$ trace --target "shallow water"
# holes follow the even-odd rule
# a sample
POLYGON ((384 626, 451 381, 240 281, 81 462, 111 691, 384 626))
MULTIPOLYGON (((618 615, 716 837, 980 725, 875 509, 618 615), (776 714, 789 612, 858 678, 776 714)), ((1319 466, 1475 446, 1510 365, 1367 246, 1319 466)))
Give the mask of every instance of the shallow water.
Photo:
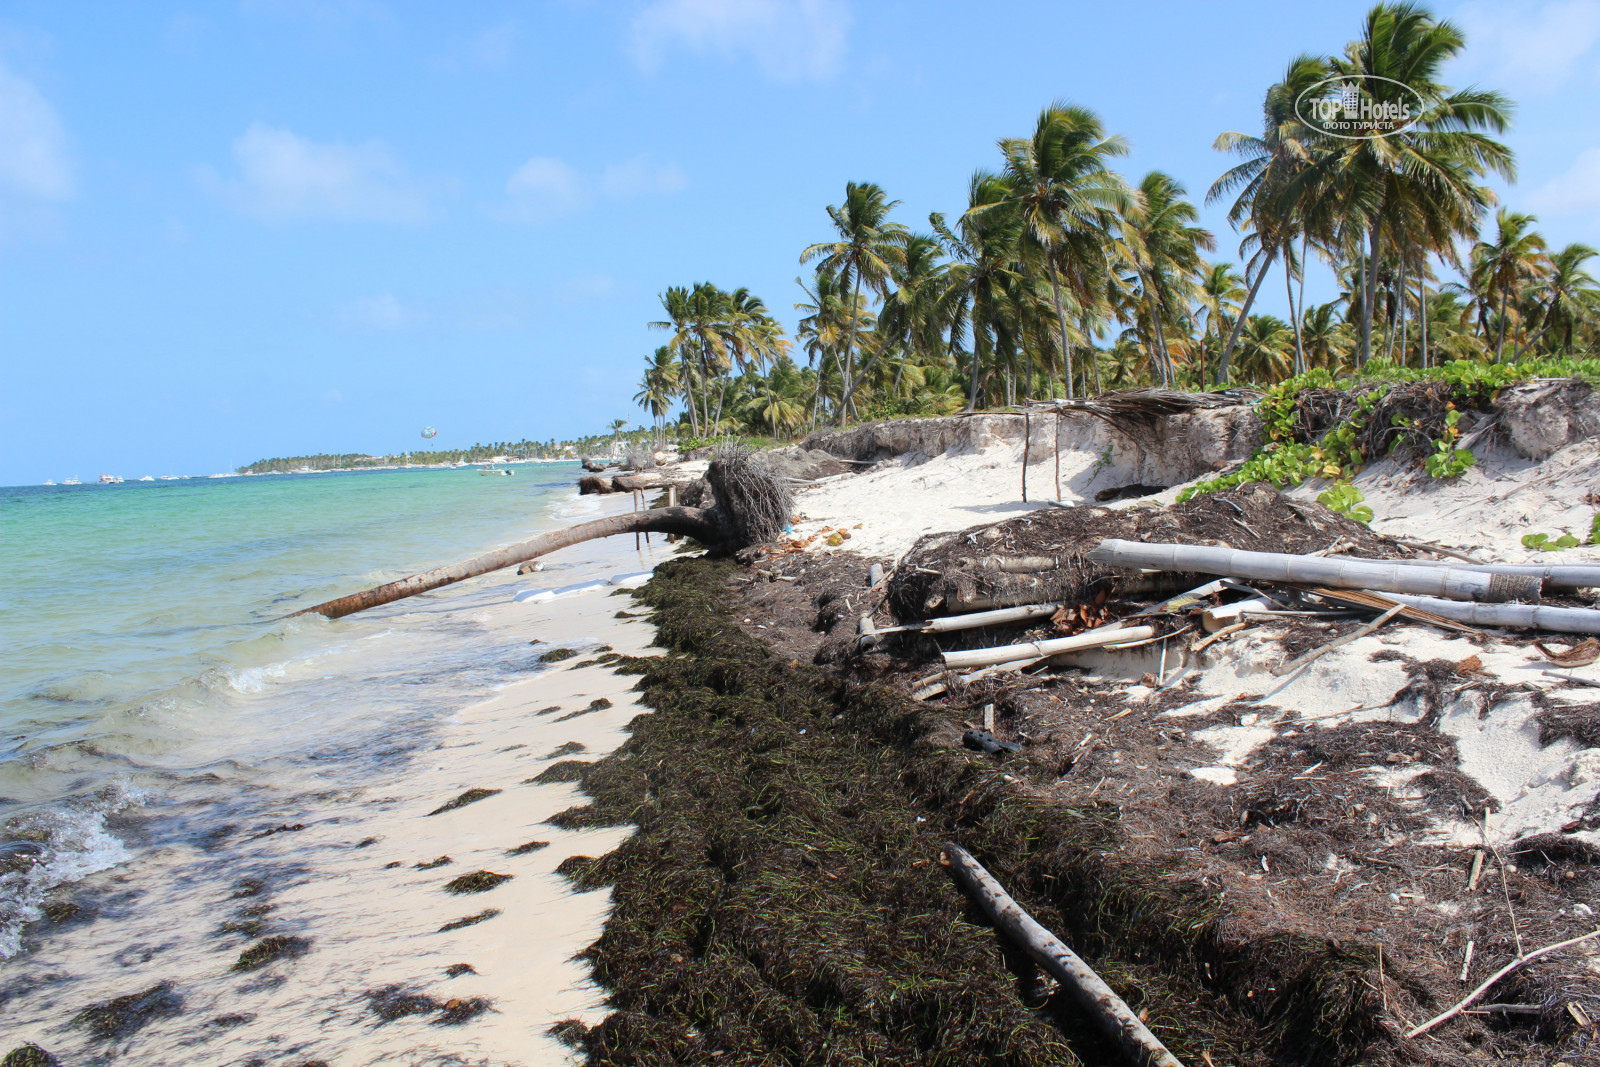
MULTIPOLYGON (((469 710, 508 685, 548 669, 537 660, 555 639, 579 647, 595 642, 576 632, 529 635, 527 625, 494 617, 510 599, 505 577, 478 580, 336 622, 285 614, 326 598, 526 537, 596 509, 573 495, 574 465, 521 465, 515 478, 481 478, 473 470, 376 472, 0 490, 0 870, 0 1014, 98 1061, 228 1063, 248 1032, 262 1062, 294 1062, 309 1036, 264 1038, 246 1020, 317 1016, 320 1031, 345 1016, 365 1034, 373 1018, 366 975, 397 947, 374 934, 370 906, 386 890, 376 885, 349 894, 393 850, 412 869, 417 829, 401 847, 384 834, 385 819, 414 818, 423 793, 478 774, 507 774, 512 761, 546 753, 495 752, 490 742, 508 727, 473 727, 469 710), (90 1039, 72 1016, 105 995, 134 993, 172 980, 171 1014, 190 1021, 153 1044, 153 1022, 134 1034, 90 1039), (281 968, 241 977, 226 969, 252 937, 312 926, 344 911, 345 951, 333 952, 327 936, 287 990, 281 968), (215 1000, 223 1022, 194 1030, 202 1000, 215 1000), (293 900, 298 902, 296 924, 264 917, 293 900), (260 1004, 230 1013, 225 1002, 251 993, 260 1004), (248 915, 255 895, 272 908, 248 915), (194 976, 215 971, 215 990, 194 976)), ((551 561, 542 586, 650 564, 614 547, 611 554, 551 561)), ((549 896, 561 894, 552 855, 518 860, 549 896)), ((466 1062, 412 1039, 400 1042, 410 1062, 466 1062)), ((385 1062, 384 1041, 332 1042, 362 1062, 385 1062)), ((428 833, 474 810, 428 822, 428 833)), ((437 902, 408 916, 426 924, 437 902)), ((472 1047, 464 1033, 444 1043, 472 1047)))

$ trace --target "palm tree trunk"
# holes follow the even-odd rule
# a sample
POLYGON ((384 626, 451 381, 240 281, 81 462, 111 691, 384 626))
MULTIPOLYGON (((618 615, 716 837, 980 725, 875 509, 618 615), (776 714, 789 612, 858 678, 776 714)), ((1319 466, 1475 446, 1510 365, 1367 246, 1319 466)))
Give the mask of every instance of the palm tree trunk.
POLYGON ((556 531, 450 566, 429 571, 303 609, 293 615, 317 613, 333 619, 449 585, 466 579, 533 559, 558 549, 598 538, 631 532, 662 532, 694 537, 710 545, 722 539, 719 530, 705 510, 686 507, 669 507, 645 511, 615 515, 556 531))
POLYGON ((1371 340, 1373 321, 1373 306, 1376 294, 1376 275, 1379 257, 1380 228, 1376 218, 1369 228, 1370 251, 1364 257, 1362 263, 1362 282, 1363 302, 1360 327, 1360 341, 1358 351, 1358 366, 1364 366, 1371 355, 1371 340))
POLYGON ((1499 318, 1495 359, 1497 363, 1501 361, 1506 329, 1506 305, 1507 295, 1506 290, 1503 286, 1500 295, 1499 318))
MULTIPOLYGON (((1425 369, 1430 366, 1428 347, 1428 317, 1426 301, 1426 280, 1425 271, 1419 271, 1418 283, 1419 287, 1419 341, 1420 345, 1419 358, 1420 365, 1425 369)), ((1424 252, 1424 267, 1426 255, 1424 252)))
POLYGON ((1074 369, 1071 346, 1065 321, 1058 279, 1054 263, 1048 263, 1053 294, 1054 304, 1061 336, 1062 351, 1064 355, 1064 364, 1067 399, 1075 398, 1073 379, 1074 369))
POLYGON ((1293 272, 1286 266, 1285 275, 1286 295, 1288 302, 1289 314, 1293 328, 1295 344, 1295 352, 1293 368, 1293 373, 1297 375, 1303 372, 1303 350, 1301 338, 1300 322, 1296 314, 1293 287, 1293 272))
POLYGON ((1304 292, 1308 243, 1308 231, 1303 231, 1299 271, 1299 296, 1297 308, 1295 300, 1291 299, 1290 303, 1293 320, 1296 348, 1296 359, 1298 366, 1298 373, 1305 373, 1307 369, 1302 336, 1302 322, 1304 315, 1304 292))
POLYGON ((861 280, 859 263, 855 271, 854 284, 854 297, 851 310, 851 324, 843 373, 842 396, 839 411, 838 425, 843 426, 848 416, 850 398, 853 394, 853 360, 857 337, 861 280))
POLYGON ((1231 355, 1257 293, 1266 276, 1271 264, 1270 257, 1263 265, 1251 287, 1244 302, 1239 311, 1219 359, 1217 384, 1226 384, 1229 378, 1231 355))

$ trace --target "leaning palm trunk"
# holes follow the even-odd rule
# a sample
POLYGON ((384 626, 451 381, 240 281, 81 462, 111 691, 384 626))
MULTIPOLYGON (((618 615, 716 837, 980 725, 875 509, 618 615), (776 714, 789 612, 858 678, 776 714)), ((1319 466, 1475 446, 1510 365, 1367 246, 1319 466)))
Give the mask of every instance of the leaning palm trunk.
POLYGON ((1218 384, 1225 384, 1229 380, 1231 356, 1240 333, 1259 290, 1271 265, 1270 259, 1265 262, 1248 292, 1245 300, 1239 311, 1219 359, 1217 375, 1218 384))
POLYGON ((1381 563, 1329 557, 1314 557, 1175 544, 1149 544, 1108 538, 1088 554, 1089 561, 1125 568, 1153 568, 1166 571, 1207 573, 1260 581, 1276 581, 1442 597, 1455 600, 1502 601, 1539 597, 1540 582, 1537 576, 1487 573, 1459 567, 1419 567, 1401 563, 1381 563))
POLYGON ((791 520, 793 498, 787 484, 747 450, 736 446, 723 448, 709 465, 705 478, 717 503, 709 509, 676 506, 613 516, 556 531, 448 567, 440 568, 307 608, 294 614, 318 613, 333 619, 411 596, 533 559, 558 549, 602 537, 631 532, 661 532, 693 537, 722 553, 773 540, 791 520))
POLYGON ((701 508, 670 507, 655 510, 611 516, 550 533, 450 566, 431 570, 380 586, 325 602, 293 614, 317 613, 333 619, 439 588, 473 577, 528 561, 556 550, 593 539, 631 532, 659 532, 693 537, 711 543, 718 539, 717 526, 701 508))

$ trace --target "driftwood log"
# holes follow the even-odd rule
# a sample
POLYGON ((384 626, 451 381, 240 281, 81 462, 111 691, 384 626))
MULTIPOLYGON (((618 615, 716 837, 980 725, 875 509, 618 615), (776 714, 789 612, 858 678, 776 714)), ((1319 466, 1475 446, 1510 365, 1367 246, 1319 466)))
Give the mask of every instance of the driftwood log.
POLYGON ((1122 568, 1151 568, 1166 571, 1208 573, 1259 581, 1294 582, 1475 601, 1506 601, 1538 598, 1541 584, 1537 576, 1485 572, 1464 566, 1424 567, 1409 564, 1358 560, 1345 557, 1317 557, 1191 545, 1142 543, 1108 538, 1088 554, 1090 561, 1122 568))
POLYGON ((945 845, 948 867, 955 881, 1005 936, 1059 983, 1132 1063, 1147 1067, 1184 1067, 1179 1061, 1099 976, 1082 959, 1018 905, 984 867, 964 849, 953 843, 945 845))

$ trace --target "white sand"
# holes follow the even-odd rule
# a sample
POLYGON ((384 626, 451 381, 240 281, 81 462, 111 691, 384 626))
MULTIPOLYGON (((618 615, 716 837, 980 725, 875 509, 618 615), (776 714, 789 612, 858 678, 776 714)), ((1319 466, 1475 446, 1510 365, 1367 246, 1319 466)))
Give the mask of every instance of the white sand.
MULTIPOLYGON (((1495 449, 1458 480, 1437 481, 1416 467, 1386 459, 1367 468, 1356 480, 1376 514, 1375 531, 1474 550, 1481 558, 1515 562, 1536 558, 1575 562, 1600 562, 1600 549, 1582 546, 1554 556, 1524 549, 1519 538, 1537 532, 1586 536, 1596 508, 1584 496, 1600 486, 1600 449, 1592 439, 1568 446, 1541 463, 1495 449)), ((1486 651, 1459 637, 1423 626, 1399 624, 1335 651, 1287 680, 1269 674, 1284 656, 1260 629, 1214 645, 1197 657, 1171 649, 1165 684, 1195 678, 1196 701, 1169 713, 1180 720, 1244 696, 1318 720, 1298 728, 1309 730, 1374 719, 1416 721, 1418 707, 1390 704, 1409 679, 1402 662, 1371 663, 1371 654, 1387 648, 1418 661, 1480 656, 1486 668, 1481 680, 1552 686, 1538 654, 1493 639, 1486 651)), ((1028 475, 1030 503, 1021 502, 1022 442, 987 438, 976 447, 936 456, 907 455, 884 461, 861 475, 824 483, 799 495, 797 537, 844 526, 852 536, 835 550, 818 537, 810 551, 847 550, 896 561, 924 534, 965 529, 1047 507, 1036 497, 1055 494, 1055 458, 1036 436, 1028 475)), ((1581 750, 1568 740, 1540 747, 1531 699, 1514 695, 1483 715, 1476 687, 1463 689, 1447 703, 1439 727, 1456 738, 1462 771, 1482 784, 1503 806, 1488 821, 1488 835, 1499 842, 1556 830, 1578 816, 1600 788, 1600 750, 1581 750)), ((1216 748, 1215 764, 1194 769, 1195 776, 1225 787, 1244 780, 1251 756, 1281 731, 1286 713, 1266 712, 1235 727, 1207 729, 1197 736, 1216 748)), ((1062 499, 1069 504, 1091 502, 1094 490, 1134 481, 1117 456, 1080 449, 1061 453, 1062 499)), ((1159 644, 1128 652, 1094 652, 1080 658, 1110 682, 1127 682, 1159 669, 1159 644)), ((1434 839, 1465 845, 1480 841, 1476 824, 1438 824, 1434 839)), ((1184 485, 1152 497, 1111 506, 1172 502, 1184 485)), ((1553 696, 1558 700, 1600 700, 1600 694, 1571 689, 1553 696)), ((1395 784, 1395 769, 1376 767, 1371 772, 1385 784, 1395 784)), ((1324 486, 1309 483, 1294 493, 1312 499, 1324 486)), ((1600 663, 1575 672, 1600 681, 1600 663)), ((1428 768, 1415 763, 1403 769, 1405 781, 1428 768)), ((1600 846, 1600 832, 1574 835, 1600 846)))

